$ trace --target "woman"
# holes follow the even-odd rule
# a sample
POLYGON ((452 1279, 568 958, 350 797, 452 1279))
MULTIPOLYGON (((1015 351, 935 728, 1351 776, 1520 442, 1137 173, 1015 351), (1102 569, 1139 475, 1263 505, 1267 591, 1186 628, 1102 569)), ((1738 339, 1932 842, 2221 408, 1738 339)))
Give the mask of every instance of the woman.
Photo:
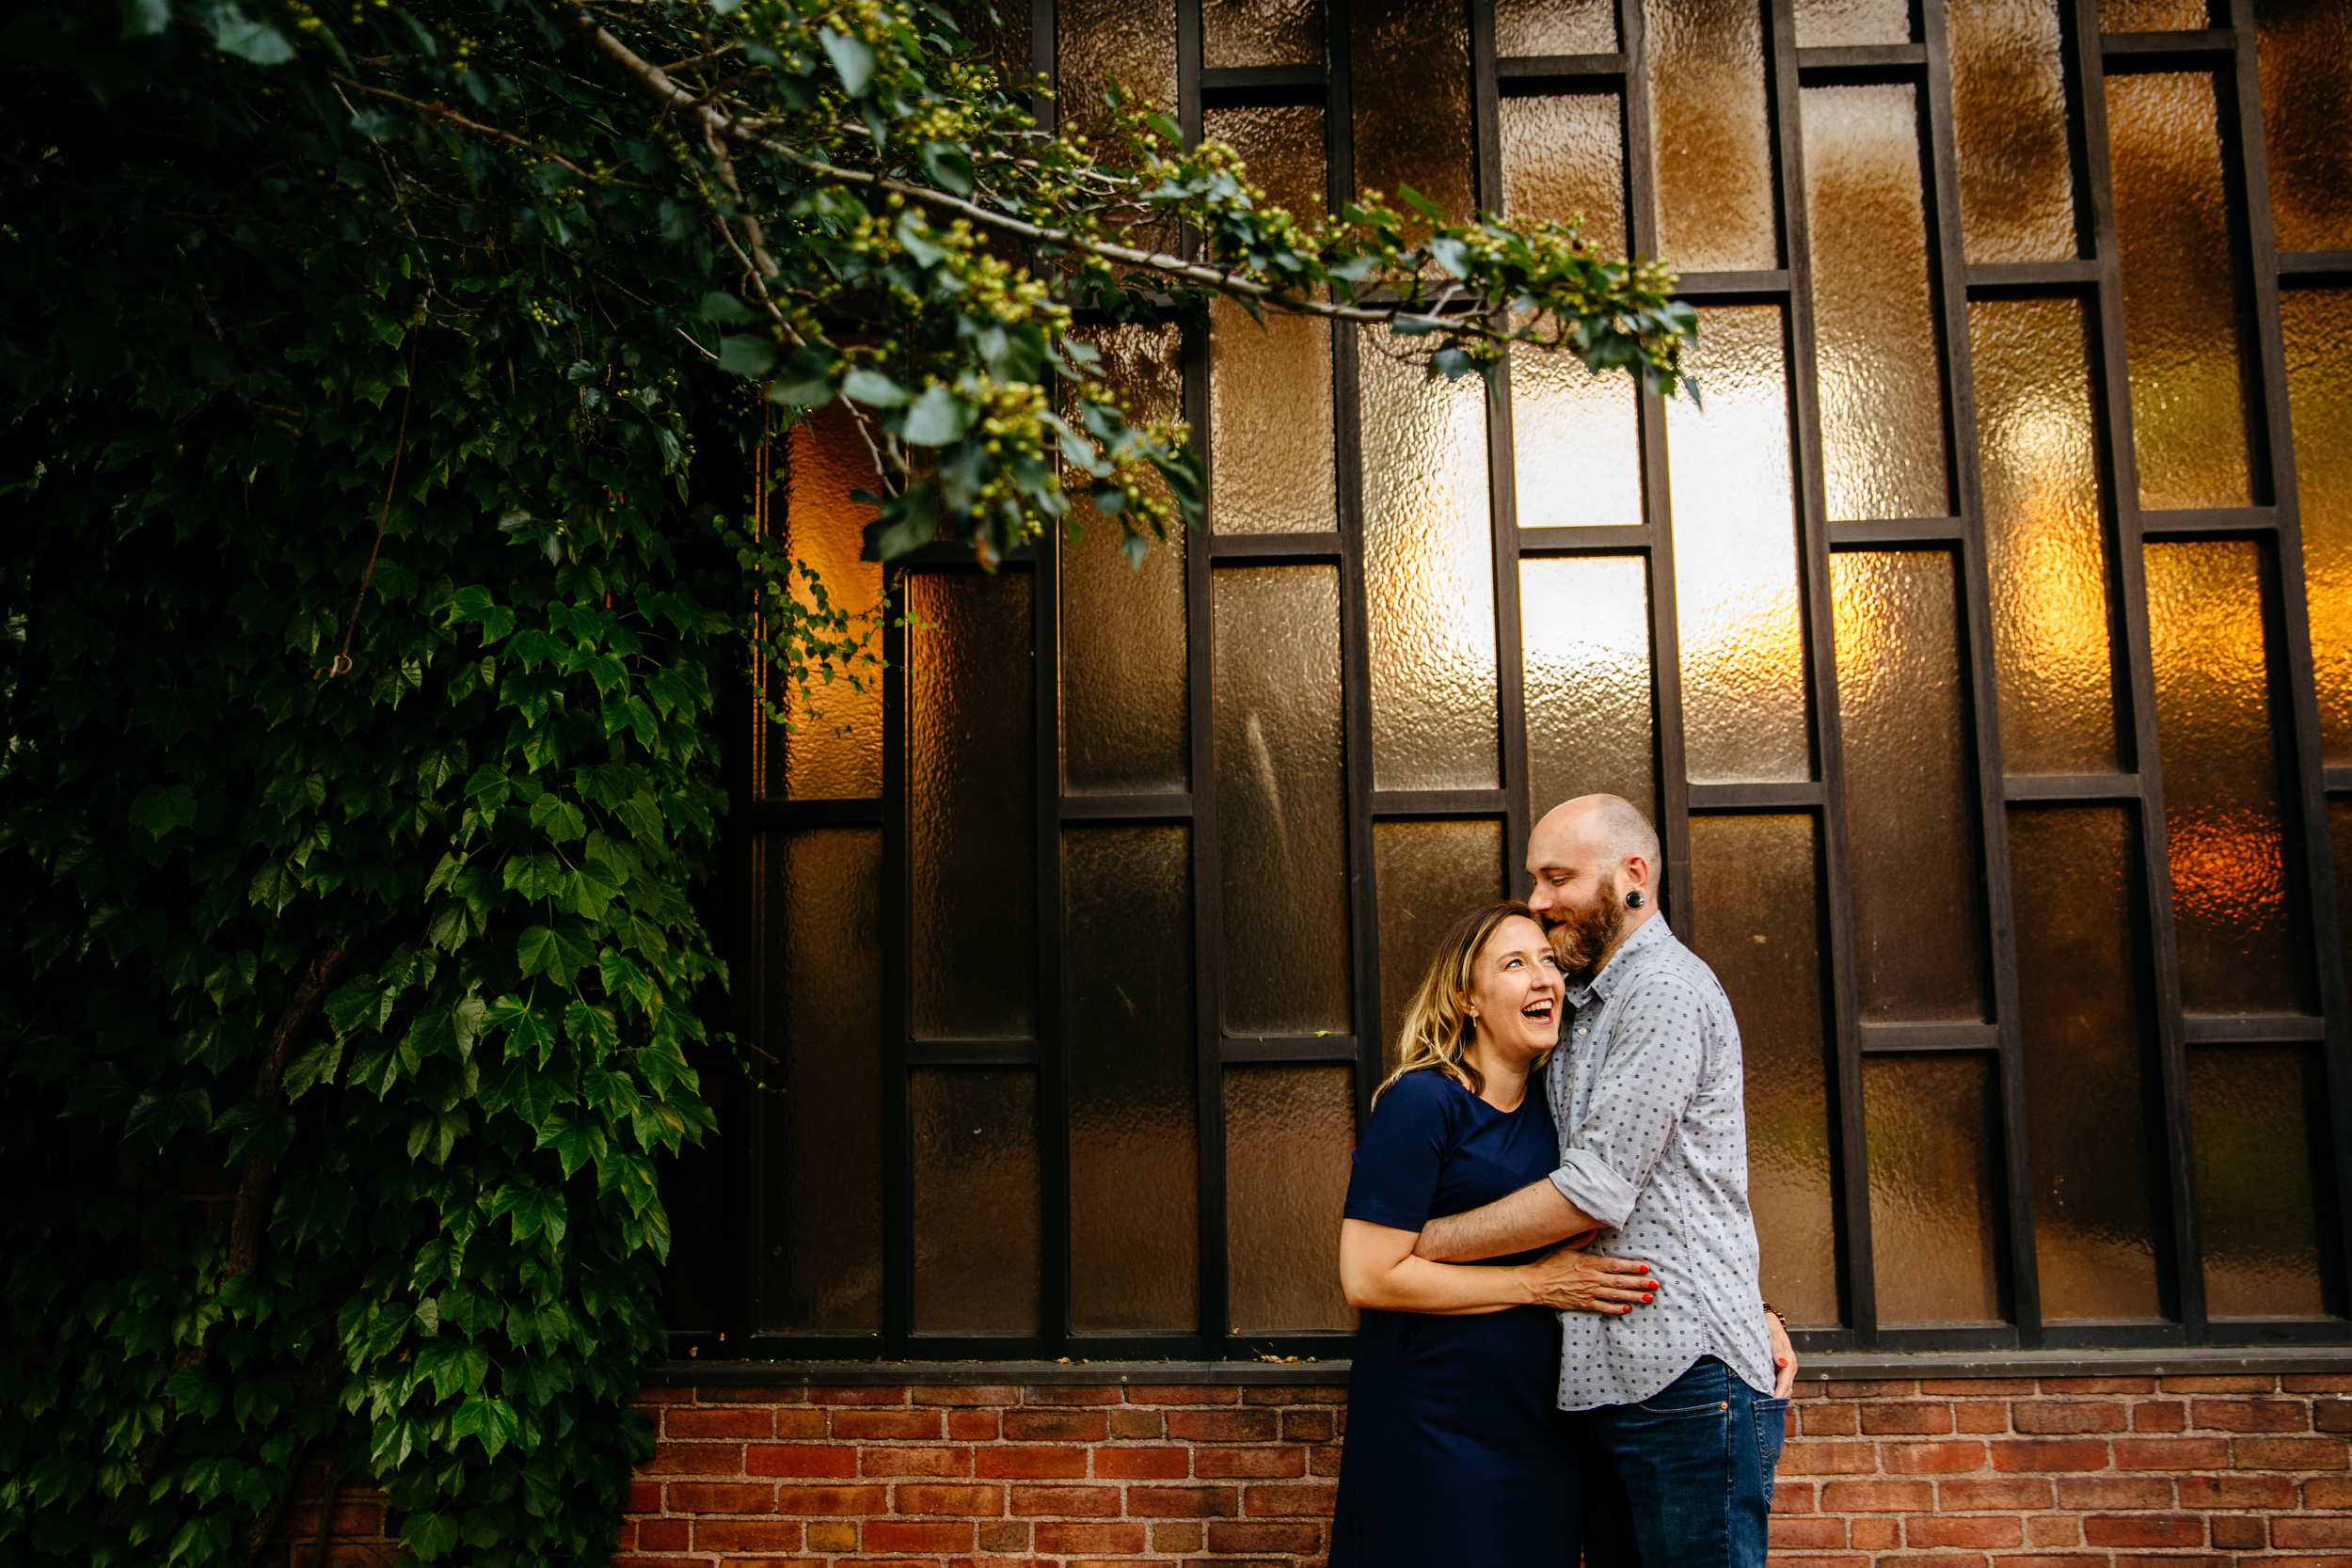
POLYGON ((1428 1568, 1456 1562, 1489 1568, 1564 1568, 1577 1561, 1579 1486, 1555 1408, 1560 1337, 1553 1310, 1536 1304, 1545 1290, 1568 1286, 1566 1298, 1581 1308, 1620 1314, 1651 1298, 1646 1265, 1629 1259, 1587 1257, 1572 1248, 1454 1266, 1413 1257, 1416 1237, 1429 1219, 1473 1209, 1545 1178, 1558 1164, 1557 1143, 1539 1069, 1558 1041, 1565 986, 1547 937, 1525 905, 1510 901, 1472 912, 1448 933, 1406 1011, 1399 1068, 1382 1085, 1358 1150, 1343 1223, 1340 1267, 1348 1302, 1361 1308, 1329 1568, 1428 1568))

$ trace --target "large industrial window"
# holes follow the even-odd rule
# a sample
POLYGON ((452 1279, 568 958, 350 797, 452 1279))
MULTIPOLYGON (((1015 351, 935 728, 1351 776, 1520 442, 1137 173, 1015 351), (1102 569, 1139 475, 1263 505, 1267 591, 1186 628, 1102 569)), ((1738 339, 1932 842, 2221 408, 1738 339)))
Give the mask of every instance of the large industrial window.
MULTIPOLYGON (((1239 314, 1097 330, 1136 405, 1188 417, 1209 460, 1211 526, 1128 571, 1107 527, 984 572, 917 557, 880 694, 830 700, 826 726, 757 735, 740 832, 736 997, 767 1085, 729 1104, 728 1179, 680 1189, 679 1343, 758 1355, 1097 1358, 1345 1354, 1335 1235, 1349 1151, 1407 985, 1448 920, 1511 887, 1531 816, 1568 795, 1609 789, 1652 806, 1666 841, 1668 912, 1730 990, 1745 1035, 1752 1179, 1768 1291, 1815 1350, 2342 1342, 2352 1104, 2339 895, 2352 881, 2352 12, 2326 0, 1062 0, 1019 40, 1082 116, 1106 70, 1245 154, 1258 180, 1295 210, 1406 182, 1451 210, 1583 219, 1595 241, 1665 258, 1702 313, 1702 406, 1646 398, 1564 359, 1516 357, 1494 388, 1428 382, 1353 328, 1239 314)), ((850 601, 872 602, 882 577, 857 560, 856 445, 821 419, 789 441, 773 524, 850 601)))

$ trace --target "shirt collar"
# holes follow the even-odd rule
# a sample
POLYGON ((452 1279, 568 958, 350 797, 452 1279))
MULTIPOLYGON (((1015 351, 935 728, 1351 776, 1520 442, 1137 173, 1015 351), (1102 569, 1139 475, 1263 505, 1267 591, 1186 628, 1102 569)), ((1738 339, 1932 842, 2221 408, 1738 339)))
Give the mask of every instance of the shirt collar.
POLYGON ((1636 955, 1673 938, 1668 924, 1661 912, 1645 922, 1625 940, 1600 973, 1585 985, 1570 990, 1566 997, 1573 1007, 1582 1009, 1596 995, 1605 1002, 1624 981, 1630 968, 1628 960, 1636 955))

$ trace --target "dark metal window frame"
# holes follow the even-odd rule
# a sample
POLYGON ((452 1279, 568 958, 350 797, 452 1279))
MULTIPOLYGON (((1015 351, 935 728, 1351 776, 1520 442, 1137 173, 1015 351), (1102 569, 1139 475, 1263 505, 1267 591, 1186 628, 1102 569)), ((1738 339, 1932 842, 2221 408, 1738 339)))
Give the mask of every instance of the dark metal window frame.
MULTIPOLYGON (((1881 1352, 2352 1342, 2352 1323, 2213 1323, 2205 1310, 2185 1072, 2188 1046, 2299 1041, 2323 1048, 2328 1127, 2352 1129, 2352 1065, 2327 816, 2328 797, 2352 796, 2352 770, 2322 767, 2278 290, 2352 277, 2352 252, 2277 253, 2272 238, 2251 0, 2216 0, 2218 25, 2201 32, 2101 35, 2096 0, 2060 0, 2082 261, 1969 266, 1963 253, 1946 0, 1917 0, 1912 44, 1799 49, 1793 0, 1761 0, 1781 268, 1684 276, 1683 294, 1698 303, 1773 303, 1784 312, 1815 780, 1796 784, 1690 784, 1685 768, 1664 404, 1639 397, 1644 523, 1621 528, 1518 528, 1506 372, 1487 407, 1501 789, 1402 793, 1373 789, 1357 330, 1332 329, 1337 526, 1330 533, 1194 535, 1186 560, 1191 792, 1116 798, 1061 792, 1057 562, 1053 548, 1026 551, 1004 569, 1031 575, 1034 633, 1038 1033, 1029 1040, 914 1040, 907 1012, 904 633, 889 633, 882 800, 751 802, 734 903, 738 1028, 755 1040, 764 1015, 759 901, 771 832, 852 824, 882 831, 885 940, 884 1331, 876 1338, 760 1334, 761 1136, 756 1114, 727 1118, 732 1216, 725 1354, 785 1358, 1191 1359, 1346 1354, 1346 1335, 1234 1335, 1228 1319, 1223 1074, 1230 1064, 1353 1063, 1359 1121, 1382 1065, 1374 824, 1403 819, 1500 820, 1511 854, 1529 832, 1518 589, 1521 558, 1565 555, 1642 556, 1649 574, 1656 762, 1671 921, 1688 935, 1692 815, 1803 813, 1817 823, 1842 1326, 1801 1330, 1804 1349, 1881 1352), (2010 806, 2121 803, 2137 817, 2146 983, 2168 1176, 2157 1243, 2167 1323, 2045 1323, 2040 1307, 2007 821, 2010 806), (1061 836, 1087 823, 1186 824, 1193 871, 1200 1331, 1082 1336, 1072 1331, 1061 836), (1942 550, 1955 560, 1994 1023, 1868 1025, 1860 1022, 1831 602, 1831 553, 1866 547, 1942 550), (1214 573, 1287 562, 1339 570, 1354 1035, 1232 1037, 1219 1025, 1220 917, 1211 664, 1214 573), (2185 1014, 2177 973, 2142 547, 2145 539, 2219 536, 2262 543, 2278 711, 2289 878, 2316 1017, 2185 1014), (2080 297, 2089 314, 2122 773, 2082 777, 2006 776, 2002 768, 1968 318, 1971 299, 2080 297), (1799 99, 1804 86, 1899 82, 1917 88, 1926 134, 1922 171, 1952 515, 1833 523, 1827 519, 1799 99), (2139 509, 2103 81, 2106 73, 2197 70, 2216 76, 2251 334, 2250 399, 2259 504, 2222 511, 2144 512, 2139 509), (1998 1068, 2008 1324, 1882 1328, 1875 1308, 1862 1092, 1865 1056, 1954 1050, 1990 1054, 1998 1068), (1028 1337, 914 1335, 908 1071, 920 1066, 1032 1065, 1039 1080, 1043 1332, 1028 1337)), ((1629 239, 1637 253, 1657 253, 1656 193, 1641 0, 1619 0, 1619 53, 1498 60, 1493 0, 1469 3, 1477 200, 1502 208, 1499 98, 1565 90, 1613 92, 1621 106, 1629 239)), ((1328 197, 1337 203, 1354 187, 1347 3, 1327 0, 1325 66, 1204 70, 1200 0, 1176 0, 1178 119, 1197 140, 1208 108, 1315 102, 1325 108, 1328 197)), ((1205 454, 1209 406, 1205 328, 1184 328, 1184 407, 1205 454)), ((2352 1252, 2352 1137, 2332 1136, 2336 1267, 2352 1252)), ((1031 56, 1050 71, 1057 55, 1054 0, 1031 0, 1031 56)), ((680 1333, 678 1350, 715 1344, 715 1333, 680 1333)), ((917 557, 915 570, 971 570, 917 557)))

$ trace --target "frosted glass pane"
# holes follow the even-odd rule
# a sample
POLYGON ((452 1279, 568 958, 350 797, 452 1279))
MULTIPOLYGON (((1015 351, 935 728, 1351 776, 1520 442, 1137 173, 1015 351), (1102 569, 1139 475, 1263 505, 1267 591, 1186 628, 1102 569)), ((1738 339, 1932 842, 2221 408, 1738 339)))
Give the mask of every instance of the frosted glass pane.
POLYGON ((2352 141, 2344 132, 2352 119, 2352 13, 2335 0, 2254 0, 2262 81, 2264 122, 2276 243, 2281 251, 2352 247, 2352 141))
POLYGON ((2325 1101, 2325 1085, 2314 1053, 2301 1046, 2193 1048, 2185 1053, 2208 1314, 2216 1318, 2309 1318, 2328 1312, 2329 1247, 2321 1227, 2321 1193, 2328 1179, 2316 1119, 2325 1101))
POLYGON ((1795 0, 1793 12, 1798 47, 1802 48, 1911 42, 1912 35, 1909 0, 1795 0))
POLYGON ((1199 1321, 1197 1105, 1189 828, 1179 825, 1073 829, 1063 834, 1066 948, 1073 1324, 1079 1332, 1190 1330, 1199 1321))
MULTIPOLYGON (((861 561, 864 529, 875 516, 873 508, 850 500, 850 491, 875 487, 871 454, 844 404, 836 403, 807 417, 784 441, 785 471, 780 508, 784 548, 818 574, 830 606, 862 617, 880 602, 882 578, 880 563, 861 561)), ((776 687, 771 698, 789 711, 798 730, 767 729, 762 773, 765 795, 797 800, 874 798, 882 791, 882 687, 879 633, 870 646, 877 662, 861 662, 812 686, 808 700, 817 716, 799 713, 789 688, 776 687), (853 689, 850 675, 860 675, 867 689, 853 689)), ((794 598, 813 609, 816 594, 796 578, 794 598)))
POLYGON ((1201 0, 1204 65, 1211 70, 1268 65, 1321 64, 1324 56, 1324 9, 1321 0, 1201 0))
POLYGON ((1814 820, 1810 816, 1692 817, 1692 945, 1724 985, 1740 1028, 1745 1080, 1750 1199, 1762 1253, 1762 1292, 1796 1324, 1829 1325, 1839 1323, 1829 1100, 1832 1053, 1821 984, 1822 965, 1814 820))
POLYGON ((1231 1327, 1236 1334, 1353 1329, 1355 1313, 1345 1303, 1339 1280, 1338 1236, 1355 1141, 1353 1068, 1338 1065, 1228 1068, 1225 1071, 1226 1162, 1231 1327))
POLYGON ((2250 495, 2249 422, 2238 304, 2238 280, 2220 146, 2215 78, 2207 74, 2111 75, 2106 83, 2141 506, 2152 510, 2247 505, 2250 495))
POLYGON ((993 576, 973 572, 914 575, 910 578, 909 606, 921 625, 908 636, 908 848, 912 911, 913 1029, 924 1037, 1025 1037, 1034 1032, 1035 860, 1033 668, 1029 576, 1010 571, 993 576), (974 889, 989 889, 989 918, 972 919, 974 889))
POLYGON ((2009 774, 2079 774, 2114 771, 2119 767, 2096 436, 2090 392, 2089 345, 2083 304, 2074 299, 1976 301, 1970 311, 2004 766, 2009 774))
POLYGON ((1041 1330, 1041 1169, 1035 1069, 1030 1068, 915 1069, 909 1079, 913 1135, 914 1327, 916 1333, 1034 1334, 1041 1330))
POLYGON ((1953 561, 1942 552, 1848 551, 1832 555, 1834 622, 1847 795, 1857 980, 1862 1016, 1867 1022, 1973 1021, 1986 1018, 1980 957, 1983 925, 1968 719, 1963 697, 1953 561))
POLYGON ((2310 633, 2326 765, 2352 766, 2352 380, 2344 373, 2352 353, 2352 289, 2282 291, 2280 299, 2294 434, 2310 633))
POLYGON ((1390 357, 1375 335, 1366 334, 1360 380, 1365 589, 1369 610, 1375 784, 1380 789, 1493 788, 1497 783, 1496 656, 1484 382, 1475 375, 1453 382, 1430 379, 1421 368, 1390 357))
MULTIPOLYGON (((1189 787, 1187 640, 1184 575, 1185 529, 1172 519, 1167 544, 1153 540, 1140 570, 1130 568, 1122 552, 1120 522, 1098 514, 1069 471, 1064 484, 1081 495, 1072 505, 1085 531, 1077 543, 1061 550, 1063 783, 1071 793, 1182 791, 1189 787)), ((1121 398, 1131 418, 1142 422, 1181 416, 1180 334, 1172 327, 1124 325, 1092 330, 1086 336, 1104 356, 1097 373, 1121 398)))
POLYGON ((1444 934, 1464 913, 1504 897, 1502 827, 1497 820, 1476 821, 1392 821, 1376 823, 1374 830, 1381 969, 1381 1035, 1384 1076, 1395 1066, 1403 1012, 1444 934))
POLYGON ((1704 413, 1679 398, 1668 404, 1668 442, 1688 767, 1692 783, 1801 781, 1811 777, 1782 317, 1778 307, 1722 307, 1704 310, 1699 343, 1687 361, 1706 390, 1704 413))
POLYGON ((1474 216, 1468 19, 1464 8, 1428 5, 1424 0, 1352 0, 1347 8, 1354 102, 1355 172, 1358 189, 1387 200, 1407 218, 1407 238, 1426 232, 1427 223, 1396 195, 1400 185, 1409 185, 1456 222, 1474 216))
POLYGON ((880 905, 882 836, 876 829, 774 832, 764 836, 766 1044, 773 1058, 763 1074, 771 1090, 760 1099, 764 1120, 761 1328, 770 1333, 874 1334, 882 1327, 882 1153, 884 1012, 880 905))
POLYGON ((2077 254, 2073 165, 2067 128, 2067 82, 2058 0, 1950 0, 1948 10, 1954 122, 1965 258, 1971 264, 2072 259, 2077 254))
POLYGON ((2143 989, 2136 938, 2134 861, 2138 851, 2130 817, 2121 807, 2012 810, 2010 825, 2022 1033, 2034 1181, 2035 1230, 2042 1309, 2046 1319, 2146 1320, 2161 1316, 2155 1245, 2162 1184, 2155 1158, 2162 1146, 2153 1105, 2154 1084, 2138 1002, 2143 989), (2063 898, 2043 895, 2053 886, 2066 889, 2063 898))
MULTIPOLYGON (((1637 399, 1631 379, 1620 372, 1597 376, 1568 353, 1514 350, 1510 372, 1518 527, 1633 526, 1643 522, 1637 399)), ((1626 245, 1621 97, 1611 93, 1502 98, 1500 104, 1505 212, 1515 220, 1584 218, 1583 241, 1603 254, 1624 255, 1626 245)))
POLYGON ((1223 568, 1215 574, 1216 810, 1222 864, 1222 1011, 1224 1027, 1232 1034, 1343 1032, 1352 1028, 1337 573, 1327 566, 1223 568))
POLYGON ((1230 144, 1246 163, 1248 182, 1265 191, 1266 200, 1304 220, 1318 219, 1325 210, 1327 185, 1324 108, 1319 104, 1288 104, 1211 108, 1204 114, 1204 135, 1230 144))
POLYGON ((2165 805, 2183 1004, 2188 1012, 2298 1012, 2296 947, 2285 876, 2276 736, 2283 728, 2272 707, 2259 546, 2251 541, 2160 542, 2145 546, 2151 645, 2165 781, 2165 805))
POLYGON ((1779 257, 1774 173, 1767 123, 1761 8, 1750 0, 1643 0, 1659 212, 1660 256, 1681 271, 1774 268, 1779 257))
POLYGON ((1987 1323, 2001 1321, 1998 1101, 1992 1055, 1973 1053, 1867 1056, 1863 1062, 1867 1155, 1878 1318, 1884 1324, 1987 1323))
POLYGON ((1939 349, 1931 307, 1916 94, 1908 85, 1808 87, 1802 96, 1827 515, 1833 519, 1947 515, 1939 349))
POLYGON ((1497 55, 1502 58, 1549 55, 1603 54, 1616 52, 1619 40, 1613 0, 1495 0, 1497 55))
POLYGON ((1565 800, 1591 793, 1617 794, 1648 811, 1655 811, 1656 775, 1646 562, 1641 557, 1522 558, 1519 570, 1524 701, 1531 821, 1565 800))
POLYGON ((1621 94, 1613 91, 1504 97, 1498 102, 1505 212, 1514 221, 1584 219, 1581 236, 1588 246, 1615 256, 1626 250, 1626 205, 1621 94))
POLYGON ((2138 31, 2182 31, 2206 28, 2212 24, 2207 0, 2100 0, 2099 10, 2101 32, 2117 33, 2138 31))
POLYGON ((1092 137, 1107 132, 1110 112, 1101 102, 1106 90, 1106 74, 1116 79, 1140 101, 1173 116, 1177 104, 1175 17, 1173 9, 1136 6, 1121 0, 1057 0, 1057 38, 1058 54, 1057 105, 1064 124, 1078 126, 1092 137))
POLYGON ((1306 318, 1267 311, 1262 327, 1237 305, 1218 300, 1211 308, 1211 520, 1216 531, 1234 533, 1330 531, 1336 527, 1330 340, 1327 325, 1306 318))

